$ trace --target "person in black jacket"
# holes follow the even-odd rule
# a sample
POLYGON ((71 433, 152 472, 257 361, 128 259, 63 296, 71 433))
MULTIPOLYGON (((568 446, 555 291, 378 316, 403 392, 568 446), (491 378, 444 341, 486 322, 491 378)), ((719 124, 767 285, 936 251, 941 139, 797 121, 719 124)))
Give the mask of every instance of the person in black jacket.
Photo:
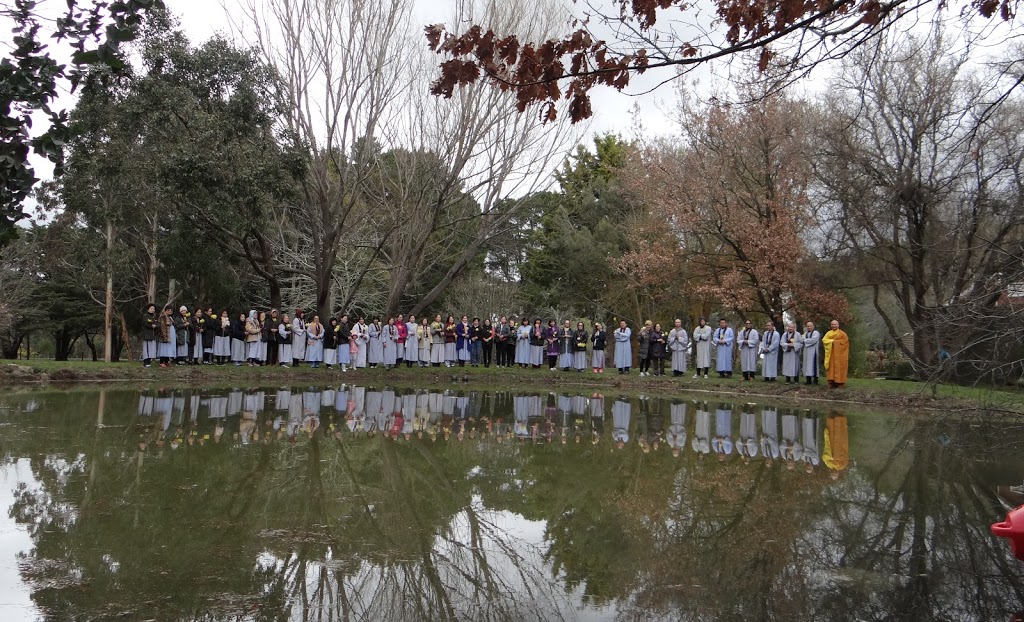
POLYGON ((265 329, 268 333, 267 348, 267 366, 277 366, 279 362, 279 344, 277 340, 277 334, 281 319, 278 310, 275 308, 270 311, 268 318, 265 324, 265 329))
POLYGON ((246 359, 245 326, 247 317, 243 311, 231 323, 231 359, 236 366, 241 366, 246 359))
POLYGON ((331 369, 337 361, 337 355, 339 324, 337 318, 331 317, 328 325, 325 330, 323 339, 324 349, 324 362, 326 368, 331 369))
POLYGON ((159 327, 158 324, 159 320, 155 304, 149 303, 146 307, 143 315, 142 326, 142 361, 145 368, 151 367, 153 359, 157 358, 157 340, 159 327))
POLYGON ((594 373, 603 373, 605 365, 606 333, 601 323, 595 323, 594 328, 594 332, 591 338, 593 345, 593 349, 591 365, 594 373))
POLYGON ((205 316, 205 325, 202 336, 203 364, 209 365, 213 365, 213 351, 216 333, 219 320, 215 315, 212 307, 208 307, 205 316))

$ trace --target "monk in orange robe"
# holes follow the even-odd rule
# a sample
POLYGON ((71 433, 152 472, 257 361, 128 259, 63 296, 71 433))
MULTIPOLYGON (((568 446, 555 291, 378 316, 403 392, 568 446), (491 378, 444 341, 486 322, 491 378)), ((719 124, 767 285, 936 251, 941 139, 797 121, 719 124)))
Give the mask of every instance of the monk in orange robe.
POLYGON ((847 468, 849 461, 849 442, 846 416, 839 413, 830 413, 826 421, 826 427, 824 437, 824 448, 822 460, 831 471, 830 475, 833 480, 838 479, 841 471, 847 468))
POLYGON ((826 377, 830 388, 840 388, 844 386, 847 380, 849 357, 849 339, 847 334, 839 328, 838 320, 832 320, 829 331, 822 337, 821 342, 824 347, 824 364, 826 371, 826 377))

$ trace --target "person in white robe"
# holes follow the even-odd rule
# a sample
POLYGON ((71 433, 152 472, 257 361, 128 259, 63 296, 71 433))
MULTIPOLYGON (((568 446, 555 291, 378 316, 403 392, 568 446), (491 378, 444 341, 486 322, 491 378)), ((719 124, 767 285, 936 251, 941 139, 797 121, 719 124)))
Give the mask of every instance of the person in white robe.
POLYGON ((759 355, 759 333, 753 326, 751 320, 746 320, 744 324, 744 328, 740 330, 737 336, 737 342, 739 347, 741 364, 741 370, 745 381, 753 380, 757 374, 758 361, 759 355))
POLYGON ((713 331, 711 327, 707 325, 705 318, 700 318, 698 326, 694 328, 692 336, 695 352, 695 365, 696 371, 694 378, 702 377, 706 379, 708 375, 711 364, 711 343, 713 331))
POLYGON ((795 324, 791 322, 787 325, 787 330, 781 335, 780 342, 780 347, 783 353, 783 376, 785 376, 787 385, 799 381, 800 369, 801 362, 800 357, 800 353, 802 346, 802 335, 796 331, 795 324))
POLYGON ((375 317, 367 327, 368 343, 368 351, 367 358, 369 367, 376 368, 378 364, 383 363, 384 350, 383 335, 383 328, 379 319, 375 317))
POLYGON ((292 321, 292 349, 293 365, 298 366, 301 362, 305 360, 307 341, 306 332, 306 324, 304 318, 304 313, 302 309, 296 307, 295 316, 292 321))
POLYGON ((802 371, 808 385, 813 384, 818 384, 819 356, 819 346, 821 339, 821 335, 815 328, 813 322, 806 322, 805 331, 802 337, 803 344, 802 353, 802 371))
POLYGON ((382 355, 382 360, 385 370, 389 370, 397 365, 398 341, 398 331, 393 319, 389 319, 388 324, 383 327, 381 333, 381 341, 383 350, 382 355))
POLYGON ((760 450, 766 461, 766 466, 771 466, 774 460, 778 460, 780 453, 778 435, 778 416, 776 408, 766 408, 762 409, 761 424, 760 450))
POLYGON ((719 326, 715 331, 713 341, 715 352, 716 370, 720 378, 731 378, 733 366, 733 348, 735 337, 733 329, 728 325, 728 321, 723 318, 719 320, 719 326))
POLYGON ((623 396, 616 399, 612 406, 613 428, 612 436, 618 449, 623 449, 629 439, 632 404, 628 397, 623 396))
POLYGON ((283 367, 290 367, 293 359, 292 352, 292 336, 291 332, 292 328, 288 314, 283 314, 280 323, 277 328, 277 333, 279 360, 279 365, 283 367))
POLYGON ((687 369, 687 356, 689 345, 689 337, 686 330, 682 327, 682 320, 677 318, 674 322, 674 327, 669 331, 668 338, 668 346, 671 353, 672 360, 671 364, 673 376, 676 377, 683 375, 687 369))
POLYGON ((673 456, 678 457, 681 451, 685 449, 687 436, 685 419, 687 408, 686 402, 674 400, 670 406, 670 423, 667 434, 666 441, 671 450, 673 456))
POLYGON ((698 460, 702 460, 711 452, 710 439, 710 412, 705 401, 705 403, 697 405, 695 420, 695 433, 691 445, 697 456, 698 460))
POLYGON ((731 436, 731 422, 732 410, 722 403, 716 408, 715 417, 715 435, 711 442, 711 448, 717 455, 719 463, 725 461, 726 457, 732 454, 733 446, 733 442, 731 436))
POLYGON ((791 412, 788 412, 781 417, 782 438, 779 449, 780 453, 780 458, 785 461, 787 470, 794 470, 797 462, 802 461, 802 446, 799 438, 800 432, 798 419, 796 415, 791 412))
POLYGON ((353 365, 356 369, 367 367, 368 351, 368 328, 365 322, 365 318, 360 317, 352 329, 352 338, 356 345, 356 352, 353 358, 353 365))
POLYGON ((410 315, 407 322, 405 323, 406 339, 404 346, 404 359, 406 363, 406 367, 412 367, 414 363, 419 364, 419 341, 418 326, 414 315, 410 315))
POLYGON ((744 463, 749 464, 751 460, 757 456, 758 450, 757 423, 757 419, 755 414, 751 412, 741 412, 739 441, 736 444, 737 453, 742 457, 744 463))
POLYGON ((618 327, 614 332, 613 336, 615 344, 614 351, 614 362, 619 374, 628 374, 632 365, 632 346, 631 341, 632 333, 625 320, 621 320, 618 327))
POLYGON ((776 331, 773 323, 770 321, 765 324, 764 332, 761 337, 760 350, 762 357, 762 374, 765 382, 775 382, 778 374, 778 352, 780 340, 780 334, 776 331))

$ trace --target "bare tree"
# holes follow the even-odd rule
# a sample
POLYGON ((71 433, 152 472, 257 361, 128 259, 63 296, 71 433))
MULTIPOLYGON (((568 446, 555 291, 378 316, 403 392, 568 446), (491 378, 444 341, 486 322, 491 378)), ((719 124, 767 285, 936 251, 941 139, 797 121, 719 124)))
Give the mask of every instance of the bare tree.
POLYGON ((835 79, 823 104, 826 112, 818 139, 817 172, 830 203, 822 213, 840 234, 849 256, 855 260, 863 284, 871 289, 875 307, 893 339, 923 377, 935 371, 948 352, 962 352, 992 335, 984 320, 1023 277, 1021 243, 1024 238, 1024 138, 1021 103, 1014 98, 991 106, 1004 90, 998 79, 986 79, 968 65, 970 45, 958 45, 937 28, 928 37, 880 41, 876 48, 860 50, 835 79), (912 330, 907 344, 882 298, 888 293, 912 330))
MULTIPOLYGON (((247 0, 248 21, 245 29, 283 76, 290 105, 289 132, 309 151, 311 164, 300 201, 284 209, 295 236, 282 236, 277 251, 295 258, 294 269, 314 281, 316 306, 322 313, 355 303, 376 270, 386 269, 387 292, 380 310, 390 314, 415 300, 415 313, 433 303, 480 255, 489 240, 497 234, 519 202, 507 199, 524 195, 545 182, 563 148, 578 135, 578 128, 545 128, 539 119, 516 112, 514 97, 476 84, 447 101, 429 97, 431 54, 422 47, 408 0, 375 3, 357 0, 328 2, 271 0, 263 10, 247 0), (346 255, 345 279, 337 305, 333 304, 339 256, 346 255)), ((509 3, 488 2, 462 9, 464 15, 493 21, 503 26, 542 36, 562 17, 549 0, 519 0, 509 3)))

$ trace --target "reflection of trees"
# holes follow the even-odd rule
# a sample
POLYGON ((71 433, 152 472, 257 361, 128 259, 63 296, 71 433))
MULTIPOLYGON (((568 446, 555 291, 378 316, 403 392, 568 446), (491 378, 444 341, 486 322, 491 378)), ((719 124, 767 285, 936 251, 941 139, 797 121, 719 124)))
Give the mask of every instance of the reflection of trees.
MULTIPOLYGON (((1023 454, 1021 429, 969 420, 905 420, 871 436, 871 451, 853 452, 855 464, 835 483, 824 469, 791 472, 759 461, 698 462, 691 451, 675 459, 666 448, 612 450, 610 444, 467 441, 393 441, 381 435, 334 438, 328 411, 315 434, 300 432, 295 442, 276 438, 264 416, 250 446, 197 442, 135 450, 138 437, 174 436, 189 424, 175 417, 164 434, 160 422, 134 414, 133 394, 107 392, 101 428, 95 417, 60 414, 97 412, 94 393, 43 395, 31 426, 6 425, 0 448, 6 457, 28 456, 36 483, 20 491, 10 514, 28 528, 35 545, 22 574, 35 588, 33 598, 52 620, 147 616, 163 619, 496 620, 571 618, 574 602, 617 610, 621 619, 709 620, 1002 619, 1022 601, 1021 573, 986 529, 999 508, 986 483, 1009 458, 1023 454), (978 459, 996 448, 1001 458, 988 464, 978 459)), ((888 419, 850 418, 859 423, 889 425, 888 419)), ((199 421, 199 439, 212 423, 199 421)))

